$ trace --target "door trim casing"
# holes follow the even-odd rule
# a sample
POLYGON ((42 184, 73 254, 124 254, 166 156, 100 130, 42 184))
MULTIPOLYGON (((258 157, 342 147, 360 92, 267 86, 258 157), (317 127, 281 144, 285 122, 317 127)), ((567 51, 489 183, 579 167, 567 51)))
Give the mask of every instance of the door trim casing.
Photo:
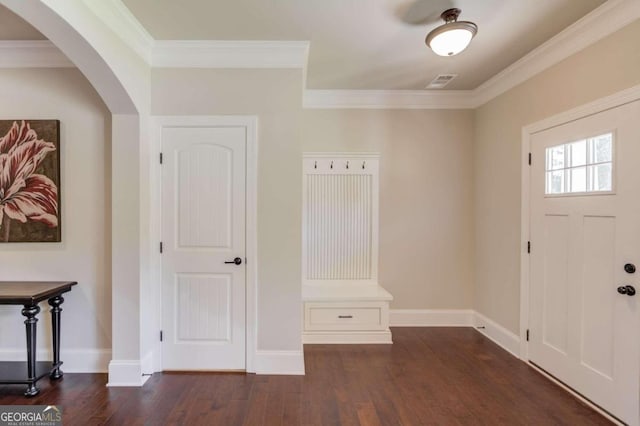
POLYGON ((245 301, 246 329, 245 359, 247 372, 255 372, 255 362, 257 347, 257 272, 258 268, 257 235, 258 158, 258 117, 250 115, 171 116, 152 116, 150 121, 151 155, 151 207, 149 226, 152 255, 150 269, 151 288, 154 292, 152 303, 154 316, 147 331, 154 335, 153 354, 153 372, 162 372, 162 353, 160 341, 157 337, 162 327, 162 295, 161 256, 157 247, 162 237, 161 219, 162 201, 162 183, 161 165, 159 160, 162 146, 162 129, 170 127, 244 127, 246 131, 246 291, 245 301))
MULTIPOLYGON (((530 256, 527 250, 527 244, 530 240, 530 176, 529 155, 531 147, 531 138, 534 134, 611 109, 636 101, 640 99, 640 84, 624 90, 572 109, 552 116, 526 126, 522 127, 521 176, 521 208, 520 281, 520 358, 527 363, 529 356, 526 335, 529 328, 530 298, 530 256)), ((541 161, 534 158, 533 161, 541 161)), ((532 250, 537 249, 533 245, 532 250)))

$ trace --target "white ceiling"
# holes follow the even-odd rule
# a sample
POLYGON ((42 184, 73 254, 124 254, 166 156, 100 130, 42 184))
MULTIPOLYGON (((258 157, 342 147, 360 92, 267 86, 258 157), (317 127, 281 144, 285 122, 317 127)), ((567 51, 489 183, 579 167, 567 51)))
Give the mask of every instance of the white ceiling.
MULTIPOLYGON (((307 74, 307 89, 423 89, 437 74, 450 73, 459 75, 446 89, 473 89, 600 5, 606 0, 315 0, 245 0, 223 1, 201 0, 122 0, 152 36, 159 40, 307 40, 311 41, 307 74), (452 6, 462 9, 461 19, 475 22, 479 26, 478 34, 469 48, 458 56, 447 58, 438 57, 424 45, 426 33, 443 22, 437 18, 443 10, 452 6)), ((0 39, 39 39, 43 36, 5 8, 0 7, 0 39)))
POLYGON ((223 1, 199 0, 122 0, 155 39, 283 40, 311 40, 307 79, 308 89, 422 89, 439 73, 460 74, 446 89, 473 89, 601 4, 604 0, 275 0, 245 0, 223 1), (457 57, 445 58, 436 56, 423 44, 426 34, 443 21, 437 20, 438 15, 451 5, 462 9, 461 20, 470 20, 478 24, 478 34, 468 49, 457 57), (426 16, 437 19, 430 24, 414 25, 406 22, 419 20, 426 16))

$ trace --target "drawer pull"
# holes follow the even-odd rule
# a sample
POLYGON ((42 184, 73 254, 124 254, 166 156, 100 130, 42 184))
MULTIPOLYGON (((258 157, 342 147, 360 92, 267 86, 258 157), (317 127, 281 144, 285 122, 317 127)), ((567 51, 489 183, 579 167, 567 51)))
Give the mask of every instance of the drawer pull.
POLYGON ((339 315, 338 318, 342 319, 346 319, 353 318, 353 316, 351 315, 339 315))

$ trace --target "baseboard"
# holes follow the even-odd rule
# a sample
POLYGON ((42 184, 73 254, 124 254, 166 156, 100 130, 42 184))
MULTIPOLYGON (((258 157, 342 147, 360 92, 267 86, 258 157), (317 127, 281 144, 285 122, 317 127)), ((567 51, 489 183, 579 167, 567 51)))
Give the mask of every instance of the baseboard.
POLYGON ((302 338, 303 344, 392 344, 392 335, 390 331, 378 331, 360 332, 362 331, 352 332, 347 331, 341 332, 330 332, 325 331, 321 332, 304 332, 302 338))
POLYGON ((477 330, 517 358, 520 358, 519 354, 520 350, 520 337, 508 330, 494 321, 475 311, 475 320, 474 324, 477 330))
MULTIPOLYGON (((111 349, 63 349, 62 347, 60 357, 63 362, 62 370, 66 373, 103 373, 107 372, 109 362, 111 358, 111 349)), ((0 359, 6 361, 26 361, 26 349, 11 348, 9 349, 0 349, 0 359)), ((43 349, 39 349, 36 353, 37 360, 53 360, 52 350, 43 349)))
POLYGON ((395 327, 446 327, 450 326, 467 327, 476 327, 478 331, 513 355, 519 358, 520 346, 520 337, 497 323, 474 310, 465 310, 395 309, 390 311, 390 326, 395 327))
POLYGON ((255 352, 254 363, 254 369, 256 374, 287 375, 305 375, 304 355, 302 351, 279 351, 259 350, 255 352))
POLYGON ((153 374, 155 370, 154 369, 154 355, 153 351, 149 351, 141 360, 141 370, 143 374, 153 374))
POLYGON ((109 376, 107 386, 110 387, 138 387, 142 386, 149 376, 142 376, 142 368, 140 360, 110 360, 108 372, 109 376))
POLYGON ((462 309, 460 310, 444 310, 422 309, 392 309, 390 312, 390 326, 403 327, 443 327, 454 326, 456 327, 473 326, 474 322, 474 311, 462 309))

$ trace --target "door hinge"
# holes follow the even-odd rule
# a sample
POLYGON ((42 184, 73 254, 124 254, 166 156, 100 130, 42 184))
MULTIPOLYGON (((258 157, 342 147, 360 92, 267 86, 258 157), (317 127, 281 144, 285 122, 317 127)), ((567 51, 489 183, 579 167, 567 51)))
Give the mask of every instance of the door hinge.
POLYGON ((159 160, 160 164, 163 164, 163 153, 160 153, 159 156, 159 160))
POLYGON ((526 331, 526 341, 529 341, 530 332, 528 328, 526 331))
POLYGON ((531 251, 531 244, 529 240, 527 243, 527 253, 530 253, 531 251))
POLYGON ((163 339, 163 332, 161 329, 160 334, 160 340, 162 343, 163 339))
POLYGON ((528 153, 528 164, 531 165, 532 163, 532 154, 530 153, 528 153))
POLYGON ((160 242, 159 245, 159 249, 160 253, 163 253, 163 242, 160 242))

